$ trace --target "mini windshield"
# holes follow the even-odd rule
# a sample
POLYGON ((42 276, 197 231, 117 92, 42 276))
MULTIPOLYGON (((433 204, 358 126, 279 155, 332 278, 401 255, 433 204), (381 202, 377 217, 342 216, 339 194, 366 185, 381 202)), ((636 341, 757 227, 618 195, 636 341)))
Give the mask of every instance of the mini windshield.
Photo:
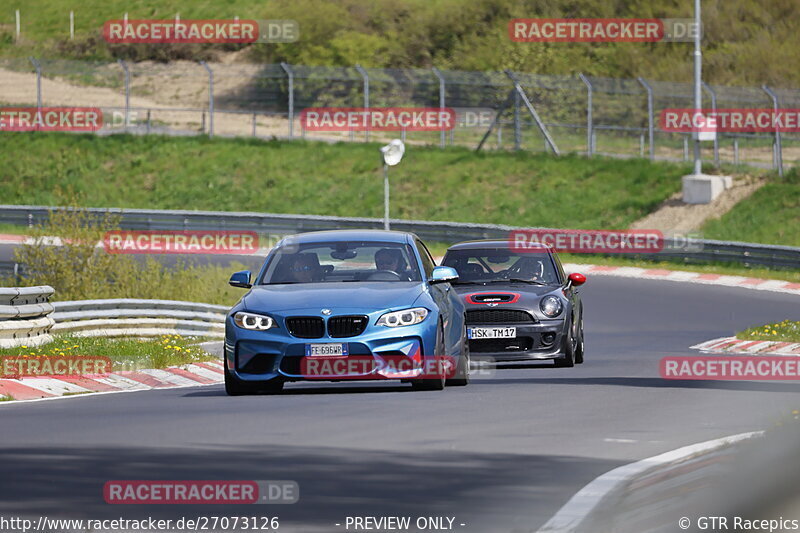
POLYGON ((557 272, 550 254, 546 252, 517 252, 505 250, 468 249, 448 251, 443 261, 443 265, 455 268, 459 275, 458 283, 482 283, 499 281, 520 280, 551 285, 559 284, 557 272))

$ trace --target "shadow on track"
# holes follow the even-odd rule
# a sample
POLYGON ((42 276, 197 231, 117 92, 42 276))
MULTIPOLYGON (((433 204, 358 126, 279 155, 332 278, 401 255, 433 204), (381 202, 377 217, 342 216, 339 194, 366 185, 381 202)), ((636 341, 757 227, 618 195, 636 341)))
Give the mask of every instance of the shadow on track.
POLYGON ((533 528, 542 523, 579 488, 594 477, 619 465, 616 461, 578 457, 460 452, 456 450, 421 454, 320 446, 234 445, 170 448, 141 448, 132 443, 125 447, 87 447, 53 446, 4 448, 0 472, 0 515, 86 518, 147 517, 176 519, 185 516, 280 516, 282 531, 306 531, 312 526, 331 528, 347 516, 454 516, 471 527, 458 528, 465 532, 508 531, 520 521, 533 528), (300 501, 292 505, 108 505, 103 498, 103 486, 108 480, 295 480, 300 486, 300 501), (485 528, 492 522, 501 528, 485 528))
POLYGON ((750 381, 679 380, 669 380, 655 377, 651 378, 633 377, 611 377, 563 378, 559 377, 547 378, 525 378, 510 377, 500 378, 482 379, 473 383, 500 384, 514 384, 579 385, 599 385, 629 387, 650 388, 712 389, 721 390, 768 392, 800 392, 800 384, 785 382, 773 383, 750 381))

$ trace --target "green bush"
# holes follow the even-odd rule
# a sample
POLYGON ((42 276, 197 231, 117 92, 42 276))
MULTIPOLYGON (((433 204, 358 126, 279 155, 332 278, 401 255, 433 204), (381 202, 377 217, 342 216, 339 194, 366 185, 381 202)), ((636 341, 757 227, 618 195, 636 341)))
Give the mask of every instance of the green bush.
MULTIPOLYGON (((99 245, 106 231, 118 229, 118 216, 108 214, 98 215, 76 207, 52 210, 47 221, 31 229, 32 243, 22 245, 15 249, 15 260, 24 265, 23 284, 27 286, 49 285, 55 288, 54 300, 70 300, 116 298, 169 299, 231 305, 242 295, 241 290, 230 287, 226 282, 231 271, 245 269, 244 265, 235 262, 228 267, 213 265, 200 266, 187 261, 179 261, 174 268, 168 268, 150 256, 142 258, 127 254, 108 254, 99 245)), ((5 284, 14 285, 13 280, 5 280, 5 284)))

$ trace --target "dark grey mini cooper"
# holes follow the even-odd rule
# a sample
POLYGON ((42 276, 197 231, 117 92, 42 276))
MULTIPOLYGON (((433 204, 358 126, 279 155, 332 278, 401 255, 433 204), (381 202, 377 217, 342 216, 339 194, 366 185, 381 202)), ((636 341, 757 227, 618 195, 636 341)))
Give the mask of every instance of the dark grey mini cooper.
POLYGON ((453 286, 465 302, 467 331, 472 357, 501 361, 542 360, 553 359, 557 367, 569 367, 584 362, 583 306, 578 289, 587 279, 577 272, 566 276, 557 254, 545 245, 536 245, 522 249, 513 248, 505 239, 463 242, 449 247, 441 265, 455 268, 460 276, 453 286))

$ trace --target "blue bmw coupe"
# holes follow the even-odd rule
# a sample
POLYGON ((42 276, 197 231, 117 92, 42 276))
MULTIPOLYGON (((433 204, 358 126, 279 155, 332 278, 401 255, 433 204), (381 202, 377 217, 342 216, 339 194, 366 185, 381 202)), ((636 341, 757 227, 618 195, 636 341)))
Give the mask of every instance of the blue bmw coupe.
POLYGON ((372 230, 338 230, 299 234, 282 239, 269 254, 254 281, 249 270, 231 275, 230 285, 250 289, 227 315, 224 347, 226 392, 231 395, 265 392, 279 393, 287 381, 400 380, 421 389, 440 390, 447 385, 466 385, 469 381, 469 346, 466 336, 464 303, 450 284, 459 278, 453 267, 437 267, 428 249, 417 236, 409 233, 372 230))

